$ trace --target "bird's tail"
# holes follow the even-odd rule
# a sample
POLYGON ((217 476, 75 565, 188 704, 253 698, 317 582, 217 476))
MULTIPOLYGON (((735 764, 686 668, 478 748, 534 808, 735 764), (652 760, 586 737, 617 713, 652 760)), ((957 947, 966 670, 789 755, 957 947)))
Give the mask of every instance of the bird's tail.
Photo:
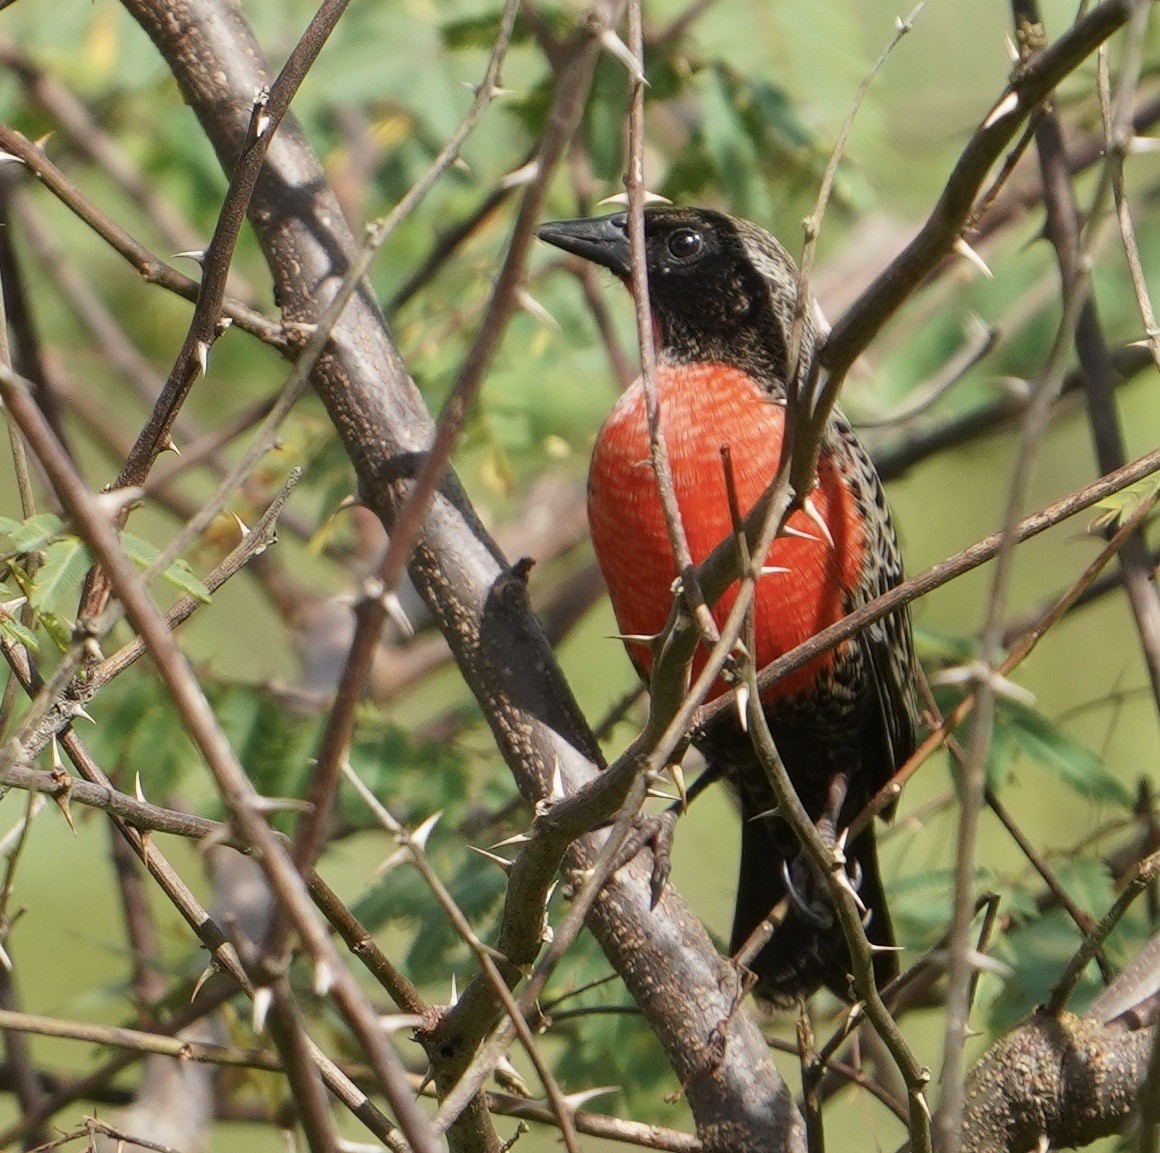
MULTIPOLYGON (((792 1004, 798 997, 807 997, 823 985, 844 1001, 852 1000, 850 955, 835 911, 822 907, 812 916, 790 895, 786 916, 748 967, 757 976, 756 994, 777 1004, 792 1004)), ((769 817, 749 819, 743 811, 740 873, 730 951, 735 953, 787 893, 786 876, 796 852, 796 842, 783 823, 769 817)), ((846 846, 847 870, 857 882, 857 891, 868 912, 867 935, 871 944, 893 949, 894 937, 878 865, 874 829, 871 824, 846 846)), ((880 989, 899 973, 896 952, 876 951, 873 958, 875 981, 880 989)))

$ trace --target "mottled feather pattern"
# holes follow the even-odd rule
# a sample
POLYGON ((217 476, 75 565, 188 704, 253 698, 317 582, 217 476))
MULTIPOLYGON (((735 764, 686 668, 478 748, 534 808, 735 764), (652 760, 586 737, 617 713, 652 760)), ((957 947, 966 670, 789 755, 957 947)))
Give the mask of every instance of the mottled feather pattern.
MULTIPOLYGON (((731 533, 719 453, 729 445, 745 512, 765 490, 780 460, 798 273, 786 250, 758 226, 710 210, 652 206, 645 215, 649 292, 658 344, 657 390, 679 506, 695 562, 731 533)), ((763 708, 781 758, 808 815, 832 836, 851 821, 913 751, 919 726, 909 613, 903 608, 762 693, 763 708)), ((902 581, 902 559, 880 480, 846 418, 835 410, 823 437, 812 504, 828 528, 824 535, 801 508, 789 522, 797 533, 777 539, 766 564, 787 570, 761 578, 755 606, 757 661, 762 666, 902 581)), ((741 863, 731 947, 735 952, 776 906, 785 916, 751 964, 761 996, 787 1004, 823 985, 849 999, 849 953, 822 880, 805 859, 788 825, 774 814, 773 792, 733 709, 693 738, 710 764, 724 774, 741 802, 741 863)), ((652 634, 663 628, 671 607, 676 573, 648 449, 642 387, 638 381, 620 401, 598 436, 590 477, 589 509, 593 540, 621 628, 625 634, 652 634)), ((897 961, 871 824, 846 846, 847 870, 867 908, 867 934, 881 948, 874 957, 875 978, 880 987, 897 972, 897 961)), ((541 236, 609 269, 628 283, 630 268, 626 216, 550 224, 541 236)), ((810 368, 824 324, 812 299, 802 319, 799 372, 810 368)), ((629 653, 644 676, 652 665, 648 644, 629 641, 629 653)), ((713 610, 719 623, 732 602, 732 589, 713 610)))

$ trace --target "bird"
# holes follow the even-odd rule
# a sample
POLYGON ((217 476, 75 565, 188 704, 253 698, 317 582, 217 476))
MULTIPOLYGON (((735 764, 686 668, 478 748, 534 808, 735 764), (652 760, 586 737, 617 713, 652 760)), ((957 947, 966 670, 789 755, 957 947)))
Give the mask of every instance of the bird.
MULTIPOLYGON (((721 449, 728 448, 739 511, 747 515, 777 472, 784 434, 798 278, 795 262, 779 242, 757 225, 713 209, 653 204, 644 210, 645 258, 656 355, 655 388, 676 501, 694 565, 734 532, 721 449)), ((762 708, 781 758, 810 819, 840 853, 864 915, 876 985, 883 988, 898 972, 897 949, 878 862, 873 821, 845 841, 849 823, 915 750, 919 725, 913 633, 905 606, 762 691, 762 708)), ((900 545, 879 476, 849 422, 835 407, 822 435, 814 489, 797 502, 765 561, 754 599, 754 660, 759 669, 903 580, 900 545)), ((692 736, 711 774, 723 777, 740 803, 741 854, 730 950, 734 954, 784 899, 787 913, 749 965, 757 997, 775 1005, 792 1006, 824 986, 844 1001, 854 1000, 850 954, 826 884, 776 810, 775 798, 738 715, 723 709, 711 725, 692 736)), ((678 574, 650 452, 644 381, 640 378, 621 395, 596 436, 588 479, 588 513, 593 546, 630 659, 646 682, 654 659, 649 638, 662 633, 672 608, 678 574)), ((537 233, 544 242, 607 269, 631 288, 631 260, 627 212, 547 223, 537 233)), ((824 321, 812 301, 800 326, 799 363, 808 365, 820 344, 824 321)), ((740 587, 735 582, 711 608, 718 626, 724 622, 740 587)), ((694 677, 708 656, 703 643, 691 662, 694 677)), ((731 691, 719 678, 708 699, 731 691)))

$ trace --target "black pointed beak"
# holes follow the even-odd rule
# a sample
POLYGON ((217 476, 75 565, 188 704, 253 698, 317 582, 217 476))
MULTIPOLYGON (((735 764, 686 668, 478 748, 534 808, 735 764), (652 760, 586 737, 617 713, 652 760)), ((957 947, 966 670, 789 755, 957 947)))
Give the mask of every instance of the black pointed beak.
POLYGON ((625 213, 618 213, 604 217, 579 219, 547 223, 540 227, 538 234, 540 239, 565 251, 609 269, 623 279, 631 276, 631 260, 625 213))

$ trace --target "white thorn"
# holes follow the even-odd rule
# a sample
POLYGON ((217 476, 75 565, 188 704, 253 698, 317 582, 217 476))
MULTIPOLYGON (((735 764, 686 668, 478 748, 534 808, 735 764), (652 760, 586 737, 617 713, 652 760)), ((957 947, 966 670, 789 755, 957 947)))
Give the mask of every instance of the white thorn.
POLYGON ((415 637, 415 628, 406 613, 396 592, 389 592, 383 598, 383 606, 388 615, 403 636, 407 638, 415 637))
POLYGON ((646 797, 665 800, 671 802, 678 802, 680 798, 656 788, 651 787, 646 790, 646 797))
POLYGON ((175 253, 173 258, 185 258, 193 261, 200 266, 204 261, 206 253, 205 249, 195 249, 175 253))
POLYGON ((621 62, 632 77, 634 81, 647 87, 648 83, 645 77, 641 62, 612 28, 607 28, 601 33, 600 40, 601 46, 611 55, 621 62))
POLYGON ((84 707, 79 705, 72 708, 72 717, 83 719, 95 725, 97 723, 94 717, 93 718, 84 707))
POLYGON ((127 507, 142 499, 145 494, 145 490, 137 485, 123 488, 116 488, 98 494, 93 498, 99 510, 110 520, 116 518, 127 507))
POLYGON ((1018 49, 1010 35, 1005 33, 1004 38, 1007 51, 1009 58, 1012 63, 1018 63, 1020 58, 1018 49))
POLYGON ((782 566, 763 566, 760 570, 759 576, 763 577, 790 573, 792 569, 782 566))
POLYGON ((553 802, 563 800, 566 795, 562 778, 561 764, 558 757, 553 757, 553 771, 549 796, 549 800, 553 802))
POLYGON ((261 113, 258 117, 255 124, 255 139, 261 139, 269 129, 272 118, 266 113, 261 113))
POLYGON ((215 973, 216 969, 215 965, 211 962, 200 974, 194 984, 190 999, 191 1004, 194 1001, 206 982, 215 973))
POLYGON ((979 972, 991 973, 1006 979, 1012 976, 1014 971, 1010 965, 997 958, 993 957, 971 948, 967 953, 968 963, 979 972))
POLYGON ((860 913, 864 915, 868 913, 867 907, 855 888, 849 876, 841 869, 838 874, 838 883, 851 897, 860 913))
POLYGON ((180 450, 172 436, 169 436, 162 447, 162 451, 172 452, 175 456, 181 456, 180 450))
POLYGON ((9 162, 24 164, 25 162, 22 158, 10 152, 4 150, 0 150, 0 163, 9 162))
POLYGON ((734 698, 740 724, 743 732, 748 732, 748 719, 747 710, 750 697, 750 691, 748 683, 743 683, 736 686, 734 690, 734 698))
MULTIPOLYGON (((423 1022, 423 1018, 415 1014, 401 1014, 386 1014, 378 1017, 378 1023, 383 1032, 390 1033, 419 1027, 423 1022)), ((381 1147, 376 1146, 376 1153, 381 1153, 381 1147)))
POLYGON ((539 170, 538 160, 533 160, 501 178, 498 182, 498 188, 505 190, 509 190, 527 185, 537 178, 539 170))
POLYGON ((577 1110, 583 1105, 596 1097, 619 1091, 621 1087, 617 1085, 611 1085, 586 1090, 563 1096, 564 1103, 573 1111, 577 1110))
POLYGON ((891 946, 872 943, 868 941, 868 949, 871 954, 890 953, 901 953, 905 951, 905 947, 896 945, 891 946))
MULTIPOLYGON (((629 197, 627 192, 618 192, 604 198, 598 202, 598 207, 613 205, 627 207, 629 203, 629 197)), ((647 190, 642 190, 642 201, 643 205, 664 204, 672 204, 671 200, 657 193, 647 190)))
POLYGON ((140 773, 139 770, 135 776, 135 793, 137 800, 143 804, 147 804, 148 803, 143 790, 140 773))
POLYGON ((654 643, 657 639, 659 634, 609 634, 605 639, 618 640, 625 643, 638 643, 650 645, 654 643))
POLYGON ((802 504, 803 510, 809 519, 816 525, 831 549, 835 548, 835 543, 829 528, 825 521, 816 507, 811 496, 806 496, 802 504))
POLYGON ((1035 707, 1036 701, 1034 694, 988 666, 979 659, 961 666, 945 669, 934 675, 930 679, 932 685, 978 685, 989 683, 994 693, 1028 707, 1035 707))
POLYGON ((811 541, 817 543, 822 543, 821 539, 811 534, 785 523, 779 531, 779 536, 786 536, 811 541))
POLYGON ((0 944, 0 965, 6 971, 10 973, 13 971, 13 964, 10 956, 3 944, 0 944))
POLYGON ((265 814, 276 813, 285 811, 294 812, 310 812, 314 806, 308 801, 300 798, 280 797, 267 797, 256 793, 249 801, 249 807, 256 812, 265 814))
POLYGON ((319 997, 327 996, 336 983, 336 976, 329 962, 325 960, 321 960, 316 963, 314 970, 313 987, 315 995, 319 997))
POLYGON ((986 279, 994 279, 993 273, 981 256, 960 236, 953 244, 954 251, 974 266, 986 279))
POLYGON ((255 990, 252 1005, 252 1029, 255 1035, 261 1035, 264 1031, 269 1011, 272 1005, 273 997, 272 990, 268 987, 261 987, 255 990))
POLYGON ((779 812, 779 805, 774 806, 755 814, 748 818, 750 822, 777 816, 779 812))
POLYGON ((1019 104, 1019 94, 1015 91, 1011 91, 996 104, 983 123, 982 128, 986 130, 1005 117, 1017 111, 1019 104))
POLYGON ((210 347, 209 343, 205 341, 198 341, 195 346, 195 356, 198 363, 201 375, 206 376, 208 369, 208 362, 210 347))
POLYGON ((450 1006, 456 1005, 458 1001, 458 993, 456 975, 452 971, 451 976, 450 996, 448 1004, 450 1006))
POLYGON ((499 848, 528 843, 532 840, 530 835, 526 833, 517 833, 489 847, 494 850, 499 848))
POLYGON ((400 848, 393 853, 387 858, 375 869, 374 874, 376 878, 380 877, 391 869, 400 864, 410 860, 410 853, 408 849, 400 848))
POLYGON ((548 309, 538 301, 524 288, 519 288, 516 294, 516 300, 520 307, 536 319, 546 327, 555 332, 561 332, 560 324, 548 309))
POLYGON ((855 1024, 865 1013, 865 1004, 861 1000, 851 1005, 848 1012, 846 1030, 851 1030, 855 1024))
POLYGON ((239 531, 241 538, 244 539, 250 535, 251 531, 239 515, 235 512, 231 513, 239 531))
POLYGON ((931 1120, 931 1114, 929 1106, 924 1093, 920 1091, 914 1094, 914 1100, 925 1116, 928 1122, 931 1120))
POLYGON ((444 811, 440 810, 431 815, 416 828, 409 838, 412 844, 419 849, 424 851, 428 839, 432 831, 442 816, 444 811))
POLYGON ((473 852, 496 864, 506 872, 512 868, 513 862, 499 855, 478 847, 469 845, 468 849, 473 852))
POLYGON ((682 765, 678 763, 672 763, 668 765, 668 770, 678 791, 680 802, 683 808, 687 807, 688 802, 686 784, 685 778, 682 765))
POLYGON ((1135 135, 1131 138, 1128 144, 1127 151, 1131 154, 1146 154, 1160 151, 1160 139, 1135 135))
POLYGON ((998 378, 998 382, 1009 395, 1025 403, 1030 400, 1033 390, 1031 384, 1027 379, 1010 375, 1005 375, 998 378))

